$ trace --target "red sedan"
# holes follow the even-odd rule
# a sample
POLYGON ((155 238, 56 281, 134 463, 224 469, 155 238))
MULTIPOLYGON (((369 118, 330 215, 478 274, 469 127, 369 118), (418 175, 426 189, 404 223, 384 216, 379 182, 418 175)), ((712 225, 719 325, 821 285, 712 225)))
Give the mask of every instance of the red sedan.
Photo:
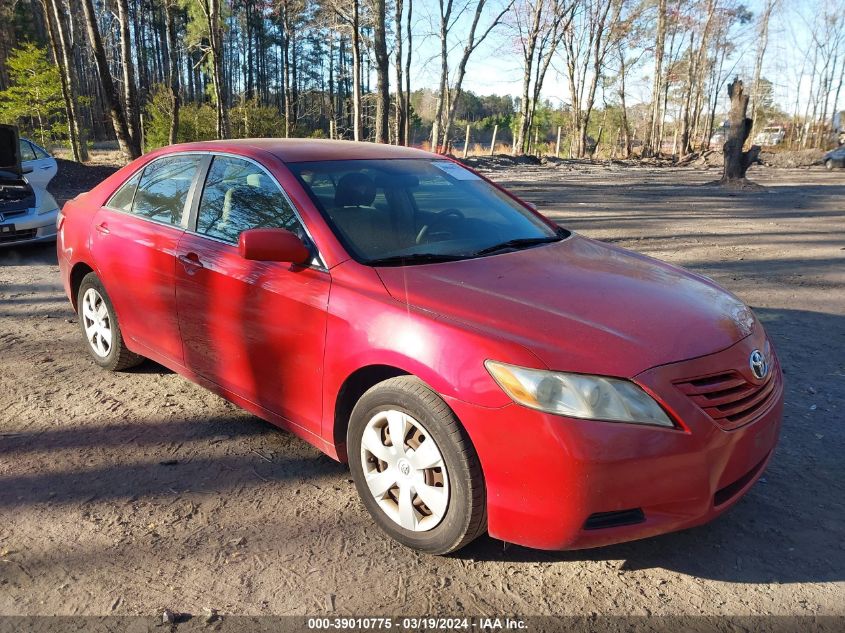
POLYGON ((62 277, 94 361, 107 370, 122 370, 149 357, 348 463, 362 501, 379 527, 403 544, 431 554, 453 552, 486 531, 496 538, 537 548, 584 548, 646 537, 707 522, 734 504, 760 477, 778 440, 783 404, 782 375, 771 343, 749 308, 710 280, 658 261, 560 229, 515 196, 451 160, 418 150, 352 142, 266 139, 176 145, 145 155, 65 206, 58 220, 58 252, 62 277))

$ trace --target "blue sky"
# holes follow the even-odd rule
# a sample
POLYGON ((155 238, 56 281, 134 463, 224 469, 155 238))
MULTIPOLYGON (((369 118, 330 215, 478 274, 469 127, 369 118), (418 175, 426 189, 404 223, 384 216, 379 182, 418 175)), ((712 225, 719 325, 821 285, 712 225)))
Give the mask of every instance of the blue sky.
MULTIPOLYGON (((823 0, 781 0, 782 6, 771 22, 769 43, 764 65, 764 75, 774 83, 776 101, 790 113, 796 97, 796 86, 800 86, 801 103, 805 103, 809 92, 809 77, 798 79, 803 57, 810 44, 810 30, 817 17, 817 6, 831 6, 823 0)), ((479 94, 520 94, 522 77, 521 54, 507 26, 501 26, 491 33, 470 59, 464 88, 479 94)), ((439 44, 436 35, 439 17, 437 0, 416 0, 414 4, 415 33, 412 87, 437 86, 439 69, 439 44), (420 36, 424 32, 432 35, 420 36)), ((750 83, 752 79, 756 49, 755 24, 737 30, 738 53, 725 65, 750 83)), ((649 101, 651 85, 649 77, 653 69, 653 60, 649 57, 630 75, 627 92, 629 104, 649 101)), ((553 102, 568 101, 568 88, 562 65, 558 62, 558 70, 550 68, 542 95, 553 102)), ((454 29, 451 41, 451 69, 456 66, 464 44, 457 36, 466 33, 474 5, 461 18, 454 29)), ((488 0, 489 4, 482 25, 487 24, 503 5, 504 0, 488 0)), ((748 0, 744 3, 757 16, 764 0, 748 0)), ((466 0, 455 0, 456 7, 465 6, 466 0)), ((598 94, 597 103, 603 98, 598 94)))

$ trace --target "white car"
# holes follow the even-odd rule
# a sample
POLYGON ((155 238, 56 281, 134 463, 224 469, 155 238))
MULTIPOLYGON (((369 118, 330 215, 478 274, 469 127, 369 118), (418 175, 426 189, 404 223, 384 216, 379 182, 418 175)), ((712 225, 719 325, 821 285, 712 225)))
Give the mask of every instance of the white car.
POLYGON ((58 213, 58 204, 45 187, 57 172, 57 162, 44 149, 25 139, 19 139, 17 130, 14 126, 0 125, 0 247, 11 245, 52 241, 56 240, 56 220, 58 213))
POLYGON ((780 126, 769 126, 764 128, 756 134, 753 140, 753 144, 763 146, 775 146, 781 144, 785 137, 785 129, 780 126))
POLYGON ((19 143, 22 171, 31 186, 45 188, 56 174, 58 168, 57 161, 45 149, 26 138, 20 138, 19 143))

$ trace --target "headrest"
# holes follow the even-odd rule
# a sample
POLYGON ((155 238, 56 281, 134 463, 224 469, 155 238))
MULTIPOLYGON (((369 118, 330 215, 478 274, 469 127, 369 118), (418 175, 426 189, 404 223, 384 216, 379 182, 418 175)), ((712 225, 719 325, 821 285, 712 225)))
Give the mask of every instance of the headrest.
POLYGON ((373 203, 376 193, 376 187, 374 182, 371 178, 364 174, 356 172, 352 172, 343 176, 338 183, 335 194, 334 202, 336 207, 365 206, 369 206, 373 203))
POLYGON ((246 181, 248 186, 253 187, 261 187, 264 183, 264 175, 259 173, 252 173, 247 176, 246 181))

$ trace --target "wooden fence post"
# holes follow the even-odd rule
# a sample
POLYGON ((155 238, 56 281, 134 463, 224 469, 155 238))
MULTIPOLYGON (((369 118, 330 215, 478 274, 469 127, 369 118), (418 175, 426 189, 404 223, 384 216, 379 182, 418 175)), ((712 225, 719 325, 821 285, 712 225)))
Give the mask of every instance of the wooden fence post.
POLYGON ((497 123, 494 127, 493 134, 490 147, 490 156, 494 155, 495 143, 497 134, 498 126, 497 123))
POLYGON ((561 126, 558 126, 557 131, 557 135, 556 146, 555 155, 558 159, 560 157, 560 153, 561 133, 561 126))
POLYGON ((468 155, 469 144, 470 136, 470 129, 471 125, 468 123, 466 128, 466 132, 465 143, 463 153, 463 158, 466 159, 468 155))

